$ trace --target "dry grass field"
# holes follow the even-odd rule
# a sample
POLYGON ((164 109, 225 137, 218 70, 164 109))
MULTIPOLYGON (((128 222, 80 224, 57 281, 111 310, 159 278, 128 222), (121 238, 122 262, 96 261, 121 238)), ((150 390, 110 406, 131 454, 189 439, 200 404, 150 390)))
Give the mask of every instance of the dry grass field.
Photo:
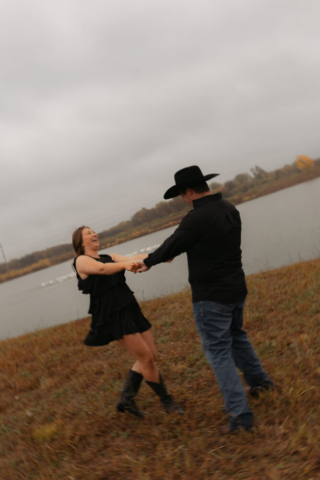
POLYGON ((218 428, 226 422, 222 398, 213 374, 204 357, 193 321, 190 293, 185 292, 142 303, 143 311, 152 323, 159 356, 159 365, 170 391, 187 412, 184 416, 165 415, 154 393, 143 383, 136 402, 148 415, 142 420, 115 411, 115 405, 125 377, 133 360, 116 342, 107 347, 89 348, 81 344, 89 326, 89 318, 0 342, 0 480, 205 480, 209 479, 226 480, 303 480, 320 479, 320 259, 248 277, 249 295, 245 315, 245 328, 266 369, 276 384, 276 388, 257 399, 249 400, 255 415, 254 433, 243 432, 230 436, 220 437, 218 428))

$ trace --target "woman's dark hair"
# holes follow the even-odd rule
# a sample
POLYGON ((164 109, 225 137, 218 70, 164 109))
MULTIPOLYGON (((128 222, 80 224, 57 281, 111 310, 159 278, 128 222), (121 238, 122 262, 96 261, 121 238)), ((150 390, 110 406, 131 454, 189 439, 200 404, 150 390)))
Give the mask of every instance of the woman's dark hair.
POLYGON ((191 188, 194 192, 200 194, 200 193, 204 193, 210 191, 210 190, 207 183, 204 181, 193 184, 191 184, 185 187, 180 186, 179 189, 179 193, 182 194, 186 194, 186 192, 187 188, 191 188))
POLYGON ((82 244, 83 240, 82 237, 82 233, 83 229, 88 228, 90 228, 86 226, 82 226, 77 229, 74 232, 72 236, 72 241, 73 247, 77 255, 77 256, 85 254, 84 253, 84 249, 82 244))

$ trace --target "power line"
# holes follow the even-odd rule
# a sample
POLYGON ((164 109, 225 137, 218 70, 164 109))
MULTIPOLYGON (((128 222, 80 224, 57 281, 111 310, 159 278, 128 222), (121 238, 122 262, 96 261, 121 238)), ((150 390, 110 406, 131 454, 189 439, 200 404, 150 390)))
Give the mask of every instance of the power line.
POLYGON ((7 273, 9 272, 8 264, 7 261, 3 248, 1 243, 0 242, 0 247, 2 251, 2 252, 5 262, 7 273))

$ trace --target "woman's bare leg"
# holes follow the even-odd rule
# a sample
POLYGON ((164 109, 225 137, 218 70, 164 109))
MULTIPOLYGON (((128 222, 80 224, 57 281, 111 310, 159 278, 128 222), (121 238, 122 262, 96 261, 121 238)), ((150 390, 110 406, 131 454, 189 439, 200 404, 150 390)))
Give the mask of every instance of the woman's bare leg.
POLYGON ((142 374, 145 379, 152 382, 159 383, 159 372, 155 363, 154 356, 152 351, 147 343, 140 333, 135 333, 137 334, 126 335, 121 339, 119 341, 120 344, 124 346, 127 350, 133 354, 137 360, 134 365, 134 371, 142 374))
POLYGON ((147 344, 153 355, 154 361, 157 361, 157 355, 156 350, 154 344, 153 336, 151 330, 151 329, 148 330, 140 334, 144 340, 147 344))
POLYGON ((137 360, 133 365, 130 369, 138 373, 142 374, 142 368, 141 363, 137 360))
MULTIPOLYGON (((141 333, 140 334, 148 346, 153 355, 154 361, 158 360, 157 359, 157 355, 156 350, 154 344, 153 336, 151 330, 152 329, 150 329, 146 331, 141 333)), ((131 369, 136 372, 142 374, 142 368, 141 363, 137 360, 134 364, 131 369)))
POLYGON ((156 354, 153 342, 153 338, 151 332, 148 330, 147 332, 139 333, 125 336, 121 339, 119 341, 127 350, 134 354, 137 360, 131 370, 135 369, 134 371, 143 375, 146 382, 159 397, 165 411, 168 413, 176 412, 180 414, 184 413, 182 409, 175 403, 172 397, 168 392, 161 376, 155 364, 155 358, 156 354))

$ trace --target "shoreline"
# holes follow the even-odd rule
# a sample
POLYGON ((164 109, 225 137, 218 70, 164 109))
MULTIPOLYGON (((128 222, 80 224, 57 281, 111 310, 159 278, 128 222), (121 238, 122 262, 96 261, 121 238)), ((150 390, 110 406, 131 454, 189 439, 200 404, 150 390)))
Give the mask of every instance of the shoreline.
MULTIPOLYGON (((247 283, 249 283, 257 277, 266 277, 281 274, 282 271, 299 268, 301 266, 314 263, 319 265, 319 272, 320 270, 320 256, 313 259, 304 260, 291 264, 285 265, 268 270, 264 270, 256 273, 252 273, 245 276, 247 283)), ((90 314, 87 316, 48 327, 40 328, 36 328, 36 330, 21 334, 14 337, 10 337, 3 339, 0 338, 0 347, 2 343, 18 340, 21 338, 26 338, 35 335, 41 334, 41 332, 51 331, 56 329, 63 328, 78 322, 88 322, 91 318, 90 314)), ((160 301, 166 303, 170 303, 170 297, 184 296, 191 299, 191 292, 190 285, 188 284, 180 291, 163 295, 158 297, 154 297, 146 300, 138 300, 139 305, 144 306, 160 301)))
MULTIPOLYGON (((225 198, 235 205, 239 205, 293 186, 314 180, 320 177, 320 170, 319 167, 313 171, 295 175, 286 179, 280 180, 264 187, 262 186, 256 191, 252 193, 244 193, 225 198)), ((101 241, 100 249, 105 249, 149 234, 154 233, 179 224, 181 220, 186 214, 186 211, 180 214, 173 214, 165 220, 159 219, 154 226, 145 225, 135 231, 117 239, 109 242, 105 242, 101 241)), ((64 262, 73 259, 75 255, 67 253, 56 258, 49 259, 47 258, 41 260, 34 264, 19 270, 12 270, 7 273, 0 274, 0 284, 20 277, 64 262)))

